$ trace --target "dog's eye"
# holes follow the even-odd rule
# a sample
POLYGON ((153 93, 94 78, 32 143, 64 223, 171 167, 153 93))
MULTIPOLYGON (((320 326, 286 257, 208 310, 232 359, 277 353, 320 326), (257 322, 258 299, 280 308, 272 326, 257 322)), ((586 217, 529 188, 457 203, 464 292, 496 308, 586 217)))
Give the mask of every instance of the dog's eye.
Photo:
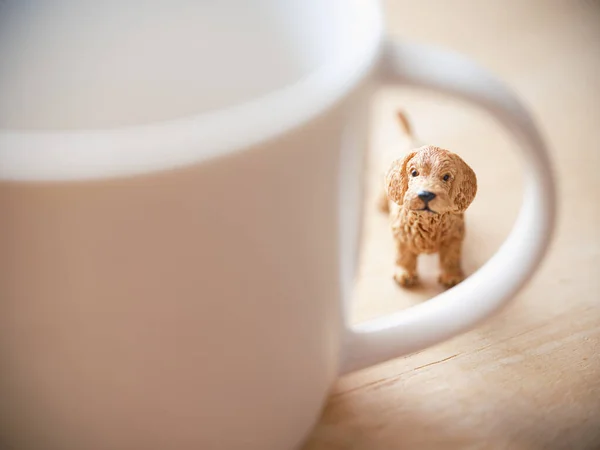
POLYGON ((419 175, 418 171, 413 169, 411 173, 411 174, 413 177, 417 177, 419 175))
POLYGON ((443 181, 448 181, 450 178, 450 174, 445 174, 443 177, 443 181))

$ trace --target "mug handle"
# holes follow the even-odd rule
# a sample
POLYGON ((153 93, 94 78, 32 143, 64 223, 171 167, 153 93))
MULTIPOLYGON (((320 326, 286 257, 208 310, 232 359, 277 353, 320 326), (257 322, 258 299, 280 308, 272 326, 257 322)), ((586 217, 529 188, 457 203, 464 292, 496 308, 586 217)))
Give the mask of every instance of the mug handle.
POLYGON ((346 328, 345 333, 340 372, 344 374, 420 350, 470 329, 499 310, 527 283, 540 263, 550 242, 555 220, 555 187, 548 152, 542 138, 529 113, 510 90, 492 75, 469 59, 458 54, 428 46, 388 41, 383 46, 380 68, 383 83, 406 84, 431 88, 469 100, 491 113, 517 139, 523 152, 525 168, 524 198, 518 217, 508 237, 494 256, 483 266, 460 284, 423 303, 397 313, 346 328))

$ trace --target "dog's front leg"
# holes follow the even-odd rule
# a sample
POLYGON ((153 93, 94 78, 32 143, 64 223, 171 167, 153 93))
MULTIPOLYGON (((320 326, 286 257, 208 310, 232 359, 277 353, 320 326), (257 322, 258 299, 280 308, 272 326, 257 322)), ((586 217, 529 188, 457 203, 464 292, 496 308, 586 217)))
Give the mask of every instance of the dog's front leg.
POLYGON ((396 266, 394 275, 394 279, 401 287, 409 287, 415 285, 418 280, 417 270, 416 272, 418 254, 410 250, 407 245, 397 240, 397 253, 396 266))
POLYGON ((461 261, 462 239, 452 239, 442 245, 439 252, 441 272, 438 279, 439 283, 448 288, 454 286, 459 283, 464 279, 464 274, 461 267, 461 261))

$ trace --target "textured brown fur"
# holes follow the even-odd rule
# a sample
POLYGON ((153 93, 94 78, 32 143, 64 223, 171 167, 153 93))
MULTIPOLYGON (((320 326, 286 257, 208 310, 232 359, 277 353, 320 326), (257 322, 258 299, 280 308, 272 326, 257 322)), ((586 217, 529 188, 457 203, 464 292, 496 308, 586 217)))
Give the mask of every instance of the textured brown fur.
MULTIPOLYGON (((447 287, 455 286, 465 278, 461 266, 461 248, 465 233, 464 212, 474 199, 477 189, 477 180, 474 172, 458 155, 438 147, 427 145, 411 151, 402 158, 393 161, 385 176, 385 193, 388 199, 387 208, 382 204, 385 200, 380 198, 380 208, 389 210, 392 230, 396 242, 397 252, 396 267, 394 278, 400 285, 406 287, 414 285, 418 281, 417 270, 417 259, 419 254, 439 253, 441 271, 438 282, 447 287), (435 198, 426 203, 417 195, 424 190, 435 194, 435 198)), ((402 117, 402 124, 406 130, 410 130, 406 118, 402 117)))

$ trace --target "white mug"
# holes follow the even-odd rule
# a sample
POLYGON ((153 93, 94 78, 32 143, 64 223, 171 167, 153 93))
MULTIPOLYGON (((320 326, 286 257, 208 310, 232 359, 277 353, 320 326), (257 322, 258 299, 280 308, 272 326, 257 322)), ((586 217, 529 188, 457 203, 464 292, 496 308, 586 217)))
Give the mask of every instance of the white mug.
MULTIPOLYGON (((149 100, 137 111, 151 114, 137 123, 123 100, 122 117, 97 111, 79 116, 40 115, 27 124, 37 109, 19 105, 49 106, 40 93, 65 102, 82 100, 87 92, 61 97, 52 90, 3 91, 16 107, 0 111, 0 278, 0 437, 9 448, 79 450, 281 450, 298 448, 317 419, 329 388, 339 375, 422 349, 466 330, 495 313, 528 281, 545 253, 554 223, 554 186, 546 148, 527 111, 506 87, 471 61, 451 52, 385 39, 379 5, 369 0, 266 0, 252 4, 271 16, 276 26, 261 29, 272 45, 286 41, 268 57, 257 42, 238 40, 226 14, 214 18, 220 27, 197 27, 198 42, 207 44, 190 57, 211 59, 211 73, 195 75, 200 94, 186 86, 187 95, 168 106, 176 108, 190 98, 200 112, 156 119, 152 109, 154 96, 168 93, 156 102, 170 102, 169 91, 152 91, 142 80, 129 87, 146 89, 149 100), (459 285, 416 307, 351 328, 345 323, 344 302, 353 280, 360 231, 361 175, 367 131, 367 103, 374 89, 383 83, 421 85, 464 97, 492 113, 520 141, 526 178, 523 206, 509 238, 488 262, 459 285), (291 51, 304 63, 277 71, 291 51), (259 84, 281 75, 281 85, 259 84), (236 58, 243 58, 244 66, 232 74, 236 58), (69 120, 82 122, 69 130, 69 120), (125 124, 109 125, 112 118, 125 124)), ((51 23, 52 14, 76 11, 79 18, 117 19, 135 6, 133 1, 103 2, 61 0, 43 24, 51 23)), ((150 11, 158 4, 173 17, 193 17, 190 4, 212 21, 217 2, 221 12, 246 7, 244 1, 148 3, 137 12, 150 11)), ((11 76, 19 67, 16 63, 0 72, 0 87, 32 80, 11 76)), ((103 63, 99 47, 82 47, 86 64, 103 63)), ((85 66, 65 73, 75 78, 63 86, 76 88, 85 66)), ((54 71, 53 61, 32 58, 30 62, 54 71)), ((256 30, 259 24, 236 16, 229 18, 256 30)), ((14 61, 22 62, 25 52, 17 52, 14 61)))

